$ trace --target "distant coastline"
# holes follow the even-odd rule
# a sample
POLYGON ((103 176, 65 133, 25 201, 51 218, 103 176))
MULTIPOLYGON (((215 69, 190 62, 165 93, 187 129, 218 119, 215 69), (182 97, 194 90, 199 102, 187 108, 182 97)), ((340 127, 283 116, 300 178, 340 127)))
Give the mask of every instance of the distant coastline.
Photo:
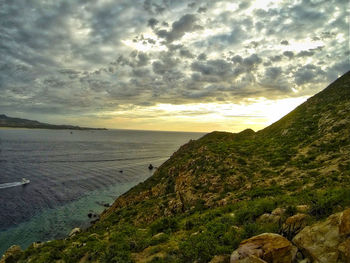
POLYGON ((69 125, 58 125, 43 123, 33 120, 23 119, 19 118, 15 118, 9 117, 3 114, 0 114, 0 128, 18 128, 39 129, 45 129, 66 130, 108 130, 105 128, 96 128, 84 127, 69 125))

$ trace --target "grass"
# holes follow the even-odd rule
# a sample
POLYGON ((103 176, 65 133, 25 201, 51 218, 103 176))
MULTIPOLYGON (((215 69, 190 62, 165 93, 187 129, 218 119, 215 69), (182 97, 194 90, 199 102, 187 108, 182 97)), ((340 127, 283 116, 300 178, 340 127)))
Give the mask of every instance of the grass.
POLYGON ((295 214, 297 205, 309 205, 310 223, 321 219, 350 206, 350 163, 348 159, 350 155, 350 116, 349 109, 350 88, 341 86, 348 85, 350 74, 323 92, 312 98, 279 121, 259 132, 247 130, 237 134, 214 132, 182 146, 175 154, 158 169, 152 177, 141 183, 119 198, 120 203, 101 216, 101 220, 85 231, 72 238, 45 243, 38 248, 30 247, 14 260, 21 262, 78 262, 83 258, 88 261, 103 262, 133 262, 139 255, 151 262, 208 262, 216 255, 228 255, 245 239, 264 232, 280 233, 280 223, 258 222, 258 218, 265 213, 270 213, 277 207, 286 209, 284 218, 295 214))

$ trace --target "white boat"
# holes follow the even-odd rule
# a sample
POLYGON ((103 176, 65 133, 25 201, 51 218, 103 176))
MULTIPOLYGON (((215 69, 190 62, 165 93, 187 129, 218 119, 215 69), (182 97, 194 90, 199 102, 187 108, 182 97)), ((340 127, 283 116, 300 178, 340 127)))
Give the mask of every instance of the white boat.
POLYGON ((22 181, 22 185, 25 185, 30 183, 30 180, 26 179, 27 178, 22 178, 22 179, 21 183, 22 181))

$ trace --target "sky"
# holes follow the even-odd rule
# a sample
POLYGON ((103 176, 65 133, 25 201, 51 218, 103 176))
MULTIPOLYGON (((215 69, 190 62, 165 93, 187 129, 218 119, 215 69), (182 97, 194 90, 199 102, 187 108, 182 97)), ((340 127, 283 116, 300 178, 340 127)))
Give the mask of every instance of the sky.
POLYGON ((0 0, 0 114, 37 120, 51 123, 110 128, 209 132, 215 130, 237 132, 246 128, 261 129, 277 120, 350 69, 349 28, 349 0, 255 0, 204 0, 200 1, 164 0, 0 0))

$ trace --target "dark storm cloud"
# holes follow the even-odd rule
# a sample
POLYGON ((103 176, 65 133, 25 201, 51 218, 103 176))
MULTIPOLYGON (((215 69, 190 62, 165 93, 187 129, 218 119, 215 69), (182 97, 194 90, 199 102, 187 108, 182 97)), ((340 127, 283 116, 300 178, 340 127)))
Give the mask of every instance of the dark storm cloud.
POLYGON ((192 70, 195 71, 199 72, 203 75, 207 75, 224 76, 232 73, 232 64, 227 62, 224 60, 217 59, 219 60, 210 60, 203 63, 203 62, 196 61, 198 62, 193 62, 191 66, 192 70))
POLYGON ((207 58, 206 54, 204 53, 202 53, 198 55, 197 59, 200 60, 206 60, 207 58))
POLYGON ((243 59, 240 55, 237 55, 233 57, 232 58, 231 60, 236 63, 242 63, 243 59))
POLYGON ((149 25, 152 29, 153 28, 160 22, 158 20, 154 18, 150 18, 148 21, 148 27, 149 25))
POLYGON ((239 9, 241 10, 246 9, 249 7, 250 7, 251 4, 250 1, 247 1, 246 0, 242 1, 239 5, 239 9))
POLYGON ((282 68, 280 67, 270 67, 265 70, 265 75, 268 79, 272 80, 276 80, 280 75, 281 77, 282 72, 282 68))
POLYGON ((348 54, 344 54, 344 57, 339 62, 335 62, 326 72, 327 78, 329 82, 333 81, 339 76, 339 72, 347 72, 350 70, 350 66, 349 53, 348 54))
POLYGON ((68 1, 0 0, 0 112, 33 112, 65 114, 88 114, 94 112, 112 111, 124 105, 153 105, 159 103, 177 104, 199 102, 237 102, 249 97, 266 97, 272 99, 279 97, 298 96, 291 88, 299 90, 301 95, 311 95, 350 69, 349 60, 349 38, 347 14, 348 2, 343 0, 306 0, 277 3, 265 8, 257 9, 252 1, 240 0, 231 7, 232 1, 183 1, 162 0, 96 1, 68 1), (300 48, 294 49, 294 43, 298 44, 300 48))
POLYGON ((180 55, 181 57, 190 58, 194 58, 194 55, 187 49, 184 48, 180 49, 180 55))
POLYGON ((204 13, 208 10, 207 9, 206 7, 202 7, 198 8, 197 12, 200 13, 204 13))
POLYGON ((282 56, 278 55, 276 55, 272 57, 269 59, 273 62, 278 62, 282 60, 282 56))
POLYGON ((247 66, 248 67, 253 67, 261 63, 262 63, 262 59, 256 54, 252 54, 252 55, 246 58, 242 61, 243 65, 247 66))
POLYGON ((294 52, 290 51, 287 51, 283 52, 283 55, 289 58, 290 59, 294 57, 294 52))
POLYGON ((145 0, 143 6, 145 10, 151 14, 158 14, 164 12, 166 9, 166 1, 159 1, 145 0))
POLYGON ((294 74, 295 81, 297 85, 302 85, 307 83, 311 83, 318 82, 319 78, 323 78, 323 77, 325 73, 321 68, 314 65, 312 65, 308 64, 308 65, 301 67, 297 70, 294 74))
MULTIPOLYGON (((230 32, 216 35, 212 37, 207 40, 207 45, 214 45, 217 43, 221 43, 225 45, 226 46, 233 46, 242 43, 247 39, 248 39, 250 34, 249 33, 248 29, 252 26, 252 19, 250 18, 246 18, 241 20, 231 19, 233 18, 227 20, 227 22, 231 24, 231 28, 230 32)), ((223 16, 218 19, 221 20, 226 20, 225 16, 228 14, 224 14, 223 16)), ((232 13, 228 15, 232 16, 232 13)))
POLYGON ((202 27, 196 24, 197 19, 195 15, 191 14, 186 14, 172 24, 171 30, 169 31, 162 29, 157 31, 157 35, 162 38, 165 38, 168 43, 181 39, 187 32, 192 32, 199 29, 202 29, 202 27))
POLYGON ((313 51, 305 50, 306 51, 302 51, 297 54, 298 57, 304 57, 313 56, 315 53, 313 51))

